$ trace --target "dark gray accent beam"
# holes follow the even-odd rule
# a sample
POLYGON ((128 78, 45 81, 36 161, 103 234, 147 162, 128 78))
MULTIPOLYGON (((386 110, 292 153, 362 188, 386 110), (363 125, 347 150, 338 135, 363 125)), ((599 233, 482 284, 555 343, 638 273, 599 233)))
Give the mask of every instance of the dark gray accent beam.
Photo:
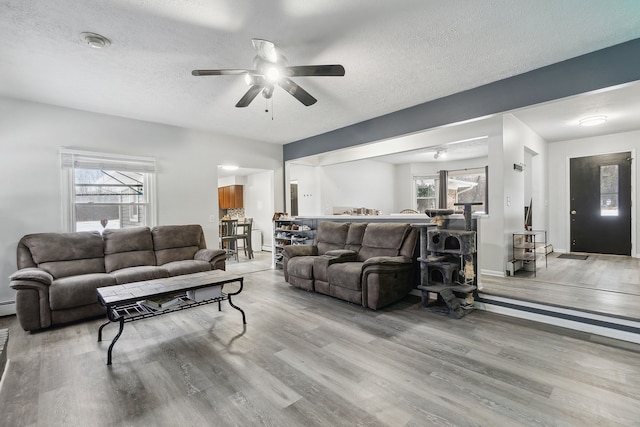
POLYGON ((512 110, 616 85, 640 80, 640 39, 633 40, 478 87, 391 113, 329 132, 283 145, 283 157, 285 161, 376 141, 429 129, 448 124, 512 110))

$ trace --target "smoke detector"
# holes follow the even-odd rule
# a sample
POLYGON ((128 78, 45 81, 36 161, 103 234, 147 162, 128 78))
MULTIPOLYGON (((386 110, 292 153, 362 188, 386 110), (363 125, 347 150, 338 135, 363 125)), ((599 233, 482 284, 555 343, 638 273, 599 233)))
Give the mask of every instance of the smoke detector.
POLYGON ((108 47, 111 43, 109 39, 99 34, 90 32, 84 32, 80 34, 81 39, 90 47, 96 49, 100 49, 106 47, 108 47))

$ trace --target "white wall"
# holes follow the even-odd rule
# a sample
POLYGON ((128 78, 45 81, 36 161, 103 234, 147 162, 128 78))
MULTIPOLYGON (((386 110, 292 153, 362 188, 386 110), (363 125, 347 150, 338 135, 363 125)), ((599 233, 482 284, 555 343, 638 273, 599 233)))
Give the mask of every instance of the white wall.
MULTIPOLYGON (((275 188, 282 188, 282 146, 236 139, 204 132, 10 99, 0 97, 0 198, 2 205, 0 212, 0 277, 5 278, 0 289, 0 303, 14 300, 14 293, 8 286, 7 277, 16 270, 16 246, 22 236, 29 233, 62 231, 61 173, 59 155, 60 147, 91 151, 153 157, 157 158, 157 224, 176 224, 197 223, 203 226, 209 247, 217 247, 217 222, 218 212, 217 189, 217 164, 228 163, 241 164, 245 167, 275 170, 275 188), (215 218, 215 222, 208 222, 211 215, 215 218)), ((282 194, 275 192, 275 206, 283 204, 282 194)), ((0 305, 0 315, 6 313, 7 306, 0 305)))
POLYGON ((286 178, 287 185, 285 189, 286 195, 286 207, 285 212, 291 213, 290 197, 291 195, 289 182, 293 181, 297 181, 298 185, 298 215, 302 216, 307 215, 319 215, 321 211, 320 203, 321 199, 320 190, 321 182, 317 177, 319 168, 317 167, 291 163, 287 169, 288 176, 286 178))
POLYGON ((504 275, 505 267, 504 229, 504 214, 505 198, 503 161, 504 157, 503 148, 502 123, 488 138, 488 188, 489 210, 488 215, 482 218, 479 223, 480 231, 480 243, 478 253, 479 266, 481 273, 500 276, 504 275))
MULTIPOLYGON (((243 189, 245 217, 253 218, 253 229, 260 229, 263 237, 263 246, 269 247, 272 246, 272 218, 275 211, 273 200, 274 200, 274 175, 272 170, 246 176, 246 181, 243 189)), ((255 250, 261 250, 261 248, 252 248, 255 250)))
POLYGON ((393 197, 394 207, 392 211, 387 213, 398 213, 404 209, 415 209, 413 176, 414 178, 415 175, 412 170, 414 164, 399 164, 394 166, 394 186, 393 197))
MULTIPOLYGON (((554 246, 554 250, 561 252, 570 252, 569 183, 569 158, 580 157, 610 153, 630 151, 635 160, 640 147, 640 131, 629 132, 560 142, 553 142, 548 145, 548 166, 549 186, 553 189, 549 193, 549 239, 554 246)), ((640 236, 636 223, 640 184, 636 164, 636 160, 632 164, 632 216, 632 240, 633 246, 632 255, 636 257, 640 256, 637 248, 640 236)))
POLYGON ((337 206, 377 209, 383 214, 389 214, 395 211, 393 194, 394 188, 394 166, 388 163, 371 160, 362 160, 355 162, 351 162, 325 166, 320 168, 321 196, 321 205, 324 210, 323 214, 332 214, 326 210, 337 206))

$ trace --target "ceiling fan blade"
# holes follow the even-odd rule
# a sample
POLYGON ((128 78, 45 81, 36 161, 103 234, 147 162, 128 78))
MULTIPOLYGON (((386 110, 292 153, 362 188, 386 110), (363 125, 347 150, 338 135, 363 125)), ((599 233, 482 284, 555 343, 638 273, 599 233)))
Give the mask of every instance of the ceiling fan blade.
POLYGON ((262 90, 265 87, 262 85, 252 85, 242 98, 238 102, 235 106, 239 108, 246 107, 249 105, 262 90))
POLYGON ((334 65, 319 65, 297 66, 291 66, 287 68, 288 75, 293 77, 302 76, 345 76, 345 70, 343 66, 338 64, 334 65))
POLYGON ((272 63, 276 63, 278 59, 277 54, 276 48, 274 43, 266 40, 253 38, 252 43, 259 57, 267 61, 272 63))
POLYGON ((282 78, 279 82, 280 86, 306 106, 310 106, 318 101, 311 95, 294 82, 288 78, 282 78))
POLYGON ((238 75, 247 74, 253 70, 241 69, 219 69, 217 70, 193 70, 192 73, 193 76, 200 76, 221 75, 238 75))

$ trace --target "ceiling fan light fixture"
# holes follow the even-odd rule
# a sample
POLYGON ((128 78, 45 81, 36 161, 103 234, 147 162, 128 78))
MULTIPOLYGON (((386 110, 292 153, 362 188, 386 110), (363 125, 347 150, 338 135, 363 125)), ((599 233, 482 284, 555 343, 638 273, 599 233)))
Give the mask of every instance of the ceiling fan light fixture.
POLYGON ((274 89, 274 86, 272 85, 268 85, 263 89, 262 94, 264 98, 269 99, 272 97, 274 89))
POLYGON ((277 66, 271 66, 266 69, 265 74, 266 78, 272 83, 277 83, 280 79, 282 75, 282 74, 277 66))
POLYGON ((94 49, 100 49, 106 47, 108 47, 111 43, 109 39, 99 34, 90 32, 84 32, 80 34, 82 40, 84 40, 86 44, 90 47, 94 49))
POLYGON ((603 124, 607 122, 607 116, 605 115, 593 115, 595 116, 591 116, 583 118, 579 120, 579 125, 582 126, 595 126, 603 124))

